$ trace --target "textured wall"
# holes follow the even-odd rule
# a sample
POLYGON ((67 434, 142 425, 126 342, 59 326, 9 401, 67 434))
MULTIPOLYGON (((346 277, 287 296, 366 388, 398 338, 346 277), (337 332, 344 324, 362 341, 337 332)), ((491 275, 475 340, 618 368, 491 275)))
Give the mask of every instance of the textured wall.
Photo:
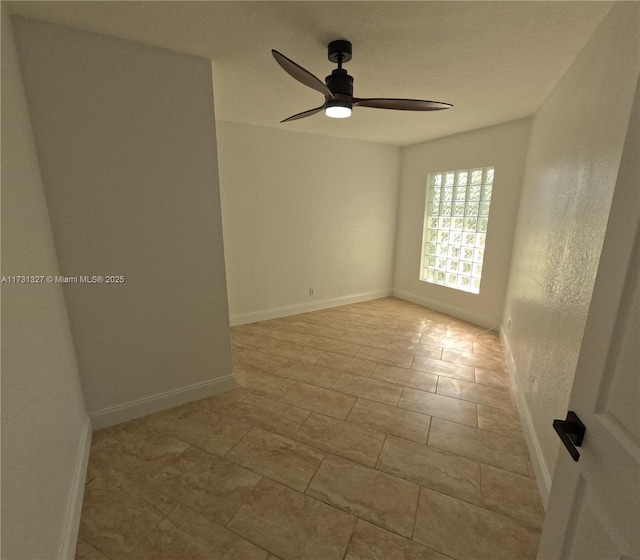
POLYGON ((211 61, 95 34, 19 18, 16 22, 16 37, 60 267, 64 275, 124 275, 124 284, 65 284, 65 294, 87 409, 98 426, 196 398, 232 379, 227 299, 218 183, 211 61))
POLYGON ((398 296, 489 326, 496 326, 501 320, 522 181, 531 120, 525 119, 402 148, 402 175, 396 244, 394 291, 398 296), (496 166, 480 293, 474 294, 420 281, 419 277, 422 247, 424 209, 427 177, 429 173, 488 166, 496 166))
POLYGON ((552 419, 565 416, 601 250, 639 69, 639 4, 619 3, 611 11, 534 118, 518 222, 518 230, 503 323, 506 328, 511 319, 511 329, 506 334, 517 373, 517 381, 524 400, 525 420, 530 423, 534 445, 539 447, 538 474, 543 483, 543 496, 548 491, 549 477, 555 463, 560 443, 552 427, 552 419))
MULTIPOLYGON (((15 560, 50 559, 73 556, 78 519, 74 491, 82 492, 84 480, 83 468, 90 436, 88 416, 85 411, 62 286, 45 284, 2 284, 2 407, 2 558, 15 560)), ((2 274, 6 276, 19 275, 58 275, 59 271, 30 120, 12 33, 11 20, 2 6, 2 274)))
POLYGON ((219 121, 218 138, 223 219, 230 311, 232 319, 244 314, 244 320, 265 318, 259 313, 285 307, 291 314, 317 301, 338 301, 346 297, 383 292, 390 293, 391 288, 398 185, 400 148, 391 146, 219 121), (315 296, 309 296, 309 287, 315 288, 315 296))

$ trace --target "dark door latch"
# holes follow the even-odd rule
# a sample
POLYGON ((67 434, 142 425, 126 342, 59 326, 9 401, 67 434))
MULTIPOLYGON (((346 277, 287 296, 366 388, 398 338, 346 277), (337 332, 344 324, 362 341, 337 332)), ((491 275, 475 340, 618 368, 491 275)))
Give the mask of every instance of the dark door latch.
POLYGON ((579 461, 580 454, 576 448, 581 446, 583 441, 586 428, 574 411, 568 411, 566 421, 555 419, 553 422, 553 427, 559 436, 562 442, 575 462, 579 461))

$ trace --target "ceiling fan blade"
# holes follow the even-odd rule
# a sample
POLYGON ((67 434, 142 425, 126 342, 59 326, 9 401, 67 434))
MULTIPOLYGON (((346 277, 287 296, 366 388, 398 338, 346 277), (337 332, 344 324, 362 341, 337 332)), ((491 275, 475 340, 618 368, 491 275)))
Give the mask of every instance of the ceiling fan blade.
POLYGON ((354 98, 353 105, 365 107, 400 110, 417 111, 432 111, 448 109, 454 106, 452 104, 432 101, 409 99, 379 98, 354 98))
POLYGON ((327 97, 333 99, 333 94, 321 80, 299 65, 276 50, 271 49, 272 54, 281 67, 290 75, 299 82, 318 91, 327 97))
POLYGON ((311 116, 325 109, 323 104, 322 106, 309 110, 296 114, 281 121, 281 123, 292 121, 311 116))

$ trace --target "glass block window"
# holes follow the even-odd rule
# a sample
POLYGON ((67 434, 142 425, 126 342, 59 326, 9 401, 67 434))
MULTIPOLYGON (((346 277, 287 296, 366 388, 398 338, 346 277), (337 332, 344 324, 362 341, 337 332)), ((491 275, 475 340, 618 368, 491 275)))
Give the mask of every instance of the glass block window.
POLYGON ((434 173, 428 175, 420 274, 420 280, 474 293, 479 293, 493 181, 495 169, 491 167, 434 173))

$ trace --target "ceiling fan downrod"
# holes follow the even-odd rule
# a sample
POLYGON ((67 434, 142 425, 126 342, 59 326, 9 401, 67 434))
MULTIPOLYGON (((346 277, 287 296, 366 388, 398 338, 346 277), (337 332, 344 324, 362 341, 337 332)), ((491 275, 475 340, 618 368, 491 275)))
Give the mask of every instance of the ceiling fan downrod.
POLYGON ((344 118, 351 115, 353 100, 353 77, 348 74, 347 70, 342 68, 342 64, 351 60, 352 56, 352 44, 346 40, 336 40, 328 44, 328 59, 332 62, 338 64, 338 68, 333 70, 330 75, 325 78, 326 85, 333 95, 333 99, 327 101, 325 109, 325 114, 330 117, 339 118, 344 118))

